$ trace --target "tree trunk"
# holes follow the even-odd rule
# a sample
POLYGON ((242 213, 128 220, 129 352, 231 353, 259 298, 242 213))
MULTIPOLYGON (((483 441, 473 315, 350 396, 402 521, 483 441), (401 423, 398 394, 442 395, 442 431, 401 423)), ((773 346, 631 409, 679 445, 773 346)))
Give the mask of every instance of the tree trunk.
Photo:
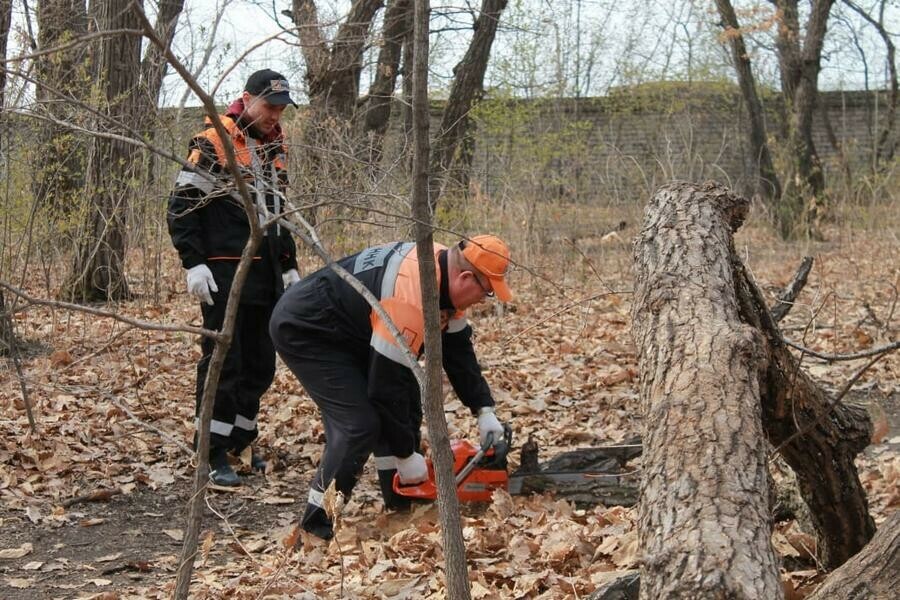
POLYGON ((317 189, 320 197, 315 200, 320 203, 329 201, 329 195, 340 202, 326 209, 337 213, 320 214, 315 210, 305 217, 314 225, 319 221, 339 216, 347 211, 348 193, 361 192, 360 201, 365 202, 367 168, 356 160, 361 143, 356 137, 359 132, 354 130, 355 114, 357 108, 363 52, 369 37, 374 18, 383 5, 383 0, 354 0, 346 19, 342 22, 330 44, 327 40, 313 0, 294 0, 292 15, 298 29, 306 70, 309 100, 309 113, 303 135, 305 159, 295 184, 302 188, 317 189))
POLYGON ((770 484, 760 402, 760 376, 766 365, 763 339, 759 332, 741 322, 731 264, 735 254, 732 235, 745 218, 749 203, 714 184, 701 188, 680 182, 659 189, 650 201, 641 232, 635 243, 635 299, 633 311, 634 335, 640 350, 641 399, 644 428, 639 537, 645 556, 641 577, 641 598, 781 598, 783 593, 778 574, 778 561, 771 543, 770 484))
MULTIPOLYGON (((12 6, 12 0, 0 0, 0 58, 5 66, 7 50, 8 36, 11 24, 12 6)), ((0 110, 5 106, 5 87, 7 74, 5 69, 0 69, 0 110)))
MULTIPOLYGON (((138 106, 138 116, 142 118, 146 116, 155 117, 163 80, 166 73, 168 64, 164 57, 164 51, 155 45, 149 44, 140 67, 141 91, 140 100, 138 106)), ((171 45, 176 30, 178 19, 183 9, 184 0, 160 0, 155 28, 157 37, 168 45, 171 45)), ((150 132, 145 123, 144 133, 150 132)))
POLYGON ((788 111, 788 136, 789 168, 784 178, 785 188, 776 216, 781 234, 786 238, 801 235, 819 236, 819 207, 823 205, 824 175, 812 136, 813 117, 818 95, 817 82, 821 61, 821 55, 828 18, 834 0, 813 0, 804 37, 800 32, 797 0, 775 0, 781 14, 776 43, 779 56, 783 92, 788 111))
MULTIPOLYGON (((78 206, 83 187, 86 156, 86 144, 65 127, 48 123, 41 126, 38 136, 44 142, 38 146, 32 164, 36 165, 32 189, 37 205, 63 215, 73 212, 78 206)), ((40 56, 35 60, 36 98, 38 106, 52 118, 82 124, 84 120, 79 111, 65 101, 69 98, 83 100, 88 97, 90 86, 90 68, 87 45, 81 45, 54 53, 40 56)), ((86 0, 42 0, 37 4, 38 38, 39 50, 63 44, 84 34, 87 29, 86 0)))
POLYGON ((413 109, 414 131, 413 182, 411 209, 417 245, 418 264, 425 323, 425 374, 422 392, 426 421, 432 446, 432 457, 435 469, 445 565, 447 596, 456 600, 469 600, 471 596, 467 570, 466 553, 463 537, 455 480, 452 468, 453 462, 448 429, 444 414, 442 383, 442 348, 436 266, 434 256, 432 214, 429 204, 429 113, 428 90, 429 30, 429 0, 414 0, 414 30, 413 109))
POLYGON ((874 534, 874 523, 869 515, 867 499, 854 462, 855 456, 869 444, 872 432, 871 421, 863 407, 841 404, 836 406, 800 366, 785 344, 760 291, 736 255, 733 263, 742 320, 760 331, 766 339, 768 366, 761 380, 763 421, 767 438, 796 473, 801 494, 808 507, 818 537, 817 550, 819 560, 826 568, 835 569, 862 549, 874 534))
POLYGON ((484 76, 501 15, 507 4, 507 0, 483 0, 480 13, 473 27, 473 38, 463 58, 454 69, 454 79, 449 98, 443 114, 440 128, 435 137, 431 158, 431 165, 432 176, 430 198, 432 209, 436 206, 439 197, 448 184, 454 163, 457 159, 469 129, 470 119, 469 115, 473 106, 483 95, 484 76))
POLYGON ((389 125, 393 96, 399 71, 403 42, 409 35, 412 14, 410 0, 391 0, 387 6, 385 13, 381 47, 374 81, 364 102, 361 120, 362 133, 360 137, 365 141, 360 146, 364 153, 363 160, 371 170, 381 163, 384 137, 389 125))
MULTIPOLYGON (((84 302, 123 299, 129 296, 124 270, 126 237, 125 220, 134 181, 136 149, 131 144, 96 136, 91 142, 88 165, 87 201, 72 273, 62 294, 73 301, 84 302)), ((137 36, 118 35, 104 38, 98 43, 95 64, 95 81, 103 93, 104 104, 100 108, 107 118, 94 124, 95 128, 116 131, 116 124, 133 125, 139 75, 141 39, 137 36)), ((136 11, 130 9, 131 0, 96 0, 96 6, 92 6, 92 16, 100 30, 141 28, 136 11)))
MULTIPOLYGON (((164 51, 154 44, 149 44, 140 66, 140 91, 135 101, 134 114, 138 124, 138 129, 149 141, 153 142, 159 124, 157 114, 160 95, 168 64, 164 56, 164 51)), ((183 10, 184 0, 160 0, 159 11, 156 18, 155 30, 157 37, 169 46, 174 38, 179 16, 183 10)), ((158 168, 158 157, 151 153, 146 169, 147 180, 153 180, 158 168)))
POLYGON ((758 96, 749 56, 731 0, 716 0, 716 4, 724 25, 725 33, 732 51, 732 58, 742 95, 748 111, 750 147, 759 178, 756 188, 758 194, 772 205, 778 202, 781 196, 781 185, 774 168, 767 140, 767 134, 762 106, 758 96))
POLYGON ((844 3, 874 27, 884 43, 887 52, 886 63, 889 75, 889 92, 887 112, 884 118, 884 124, 878 137, 874 159, 875 169, 889 165, 894 157, 897 141, 895 134, 896 115, 900 88, 898 81, 896 61, 896 48, 891 38, 891 34, 884 28, 884 18, 885 0, 879 2, 878 12, 879 16, 877 20, 863 9, 850 0, 843 0, 844 3))
POLYGON ((894 512, 881 526, 871 542, 855 556, 839 568, 832 572, 807 600, 895 600, 900 589, 900 512, 894 512))

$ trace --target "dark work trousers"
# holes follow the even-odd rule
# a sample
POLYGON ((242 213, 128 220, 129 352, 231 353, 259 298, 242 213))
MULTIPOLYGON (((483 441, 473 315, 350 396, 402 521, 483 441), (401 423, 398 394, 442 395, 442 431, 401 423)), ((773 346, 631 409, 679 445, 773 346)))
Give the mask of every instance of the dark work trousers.
MULTIPOLYGON (((215 399, 210 430, 210 454, 224 450, 238 454, 258 436, 257 419, 261 397, 273 382, 275 371, 275 351, 268 330, 268 323, 272 310, 272 305, 254 305, 241 303, 238 308, 232 342, 223 365, 215 399)), ((197 365, 196 412, 198 417, 206 377, 215 342, 208 337, 201 341, 202 357, 197 365)), ((204 328, 218 330, 222 328, 227 299, 218 293, 214 305, 201 304, 204 328)))
POLYGON ((333 479, 337 490, 349 498, 368 458, 375 449, 380 433, 380 420, 375 409, 368 401, 367 386, 367 360, 358 353, 353 353, 318 335, 304 335, 302 328, 295 328, 291 323, 275 319, 272 323, 272 334, 276 350, 318 407, 325 426, 325 447, 316 472, 310 486, 307 509, 302 523, 307 528, 326 519, 322 509, 324 492, 333 479))

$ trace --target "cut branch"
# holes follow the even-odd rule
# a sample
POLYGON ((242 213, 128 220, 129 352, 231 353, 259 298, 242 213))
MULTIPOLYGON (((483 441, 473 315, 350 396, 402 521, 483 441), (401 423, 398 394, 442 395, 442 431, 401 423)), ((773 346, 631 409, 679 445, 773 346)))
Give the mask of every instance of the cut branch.
POLYGON ((781 321, 789 312, 793 307, 794 303, 807 282, 807 279, 813 264, 813 257, 806 256, 802 261, 791 282, 779 296, 776 305, 770 310, 773 320, 777 323, 781 321))

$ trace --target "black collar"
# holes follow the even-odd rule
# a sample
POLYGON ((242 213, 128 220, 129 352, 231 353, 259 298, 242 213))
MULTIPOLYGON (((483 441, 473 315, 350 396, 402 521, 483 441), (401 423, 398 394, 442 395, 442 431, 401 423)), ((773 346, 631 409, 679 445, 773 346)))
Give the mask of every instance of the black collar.
POLYGON ((440 275, 439 308, 442 310, 456 310, 451 301, 449 291, 448 250, 439 251, 438 260, 440 275))

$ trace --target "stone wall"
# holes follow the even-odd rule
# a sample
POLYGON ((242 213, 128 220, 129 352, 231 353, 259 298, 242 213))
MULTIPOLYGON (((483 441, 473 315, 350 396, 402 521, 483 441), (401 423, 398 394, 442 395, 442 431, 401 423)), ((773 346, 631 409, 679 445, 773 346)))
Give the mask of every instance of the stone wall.
MULTIPOLYGON (((477 111, 478 126, 471 183, 490 196, 531 193, 544 198, 591 202, 614 203, 642 200, 659 185, 671 179, 700 180, 710 178, 724 182, 742 193, 752 194, 754 169, 747 142, 747 115, 739 95, 732 89, 679 84, 622 90, 607 97, 577 100, 485 102, 477 111)), ((814 128, 814 142, 829 174, 838 172, 841 156, 834 142, 844 149, 848 161, 856 168, 872 160, 873 150, 886 113, 885 95, 865 92, 828 92, 821 95, 814 128)), ((775 150, 783 136, 779 96, 773 95, 765 100, 768 131, 775 150)))

